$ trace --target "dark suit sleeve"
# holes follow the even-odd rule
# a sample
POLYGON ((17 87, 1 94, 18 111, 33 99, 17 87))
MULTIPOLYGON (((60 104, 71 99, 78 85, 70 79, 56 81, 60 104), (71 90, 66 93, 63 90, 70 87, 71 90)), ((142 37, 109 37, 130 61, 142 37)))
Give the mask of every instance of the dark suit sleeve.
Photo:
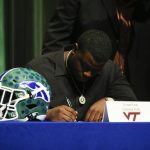
POLYGON ((43 46, 42 52, 43 54, 46 53, 53 51, 56 51, 61 49, 67 45, 70 44, 70 37, 72 33, 75 21, 76 21, 78 9, 79 9, 79 0, 59 0, 58 5, 57 5, 55 13, 51 20, 49 21, 48 30, 47 30, 43 46))
POLYGON ((109 81, 108 85, 109 83, 107 94, 108 96, 114 98, 115 100, 128 101, 136 101, 137 99, 130 85, 126 79, 127 78, 123 75, 122 74, 119 68, 116 64, 110 64, 112 65, 108 65, 106 68, 107 72, 109 69, 109 74, 107 73, 106 75, 110 76, 108 78, 109 80, 108 83, 109 81))

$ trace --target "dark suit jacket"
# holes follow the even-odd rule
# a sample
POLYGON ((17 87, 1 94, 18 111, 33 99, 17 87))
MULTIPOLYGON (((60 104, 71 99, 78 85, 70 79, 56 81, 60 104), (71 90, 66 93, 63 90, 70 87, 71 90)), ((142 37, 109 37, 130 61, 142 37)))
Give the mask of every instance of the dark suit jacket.
POLYGON ((108 60, 100 72, 93 78, 84 83, 78 83, 78 82, 74 80, 76 82, 77 86, 80 90, 77 90, 77 89, 69 74, 67 73, 66 68, 64 61, 64 53, 62 49, 61 51, 53 52, 46 54, 34 59, 25 66, 33 69, 42 75, 46 78, 51 88, 52 92, 51 98, 50 107, 54 107, 62 105, 68 105, 66 99, 67 98, 69 98, 73 108, 78 111, 78 120, 84 120, 86 114, 90 106, 96 102, 96 101, 101 99, 104 97, 111 97, 117 100, 132 101, 137 100, 134 94, 125 78, 121 73, 117 65, 116 65, 110 60, 108 60), (80 104, 78 100, 82 93, 84 95, 86 99, 86 103, 83 105, 80 104), (84 91, 83 89, 84 86, 84 91))
POLYGON ((82 32, 89 29, 98 29, 102 30, 107 33, 110 37, 112 42, 114 52, 117 48, 118 42, 118 26, 116 16, 116 11, 115 0, 59 0, 59 2, 54 15, 50 21, 49 24, 44 43, 43 50, 42 52, 45 53, 62 49, 62 47, 66 47, 72 43, 77 41, 77 39, 82 32))

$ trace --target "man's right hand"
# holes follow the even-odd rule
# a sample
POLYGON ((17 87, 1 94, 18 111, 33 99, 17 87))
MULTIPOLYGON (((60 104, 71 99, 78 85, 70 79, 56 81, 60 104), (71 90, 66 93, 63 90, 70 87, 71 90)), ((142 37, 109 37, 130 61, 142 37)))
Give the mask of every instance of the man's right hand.
POLYGON ((58 106, 54 108, 48 110, 46 117, 46 121, 47 120, 58 122, 62 122, 60 121, 65 122, 72 122, 76 121, 77 116, 77 112, 72 108, 65 105, 60 105, 62 106, 58 106))

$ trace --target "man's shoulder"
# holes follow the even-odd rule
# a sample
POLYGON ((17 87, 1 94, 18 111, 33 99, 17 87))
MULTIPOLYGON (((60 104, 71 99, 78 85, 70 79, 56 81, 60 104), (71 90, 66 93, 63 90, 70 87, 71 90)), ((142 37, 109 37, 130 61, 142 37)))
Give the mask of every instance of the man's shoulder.
POLYGON ((115 67, 116 65, 113 61, 109 59, 106 63, 104 67, 115 67))
POLYGON ((29 62, 26 65, 27 68, 30 68, 36 71, 41 74, 47 79, 50 84, 52 80, 53 79, 55 74, 59 71, 59 67, 62 67, 62 71, 63 70, 63 64, 62 62, 64 61, 63 57, 64 59, 63 50, 61 53, 61 51, 59 52, 52 52, 42 55, 39 56, 33 59, 29 62), (60 65, 61 63, 62 65, 60 65))
POLYGON ((62 52, 58 51, 54 52, 52 52, 42 55, 38 56, 34 58, 30 61, 29 61, 27 65, 30 66, 32 66, 44 64, 50 64, 48 65, 54 64, 57 60, 58 57, 59 59, 61 55, 62 57, 62 52))
POLYGON ((108 73, 108 72, 112 73, 117 71, 118 73, 119 69, 119 66, 112 61, 113 60, 108 60, 104 66, 103 69, 103 71, 108 73))

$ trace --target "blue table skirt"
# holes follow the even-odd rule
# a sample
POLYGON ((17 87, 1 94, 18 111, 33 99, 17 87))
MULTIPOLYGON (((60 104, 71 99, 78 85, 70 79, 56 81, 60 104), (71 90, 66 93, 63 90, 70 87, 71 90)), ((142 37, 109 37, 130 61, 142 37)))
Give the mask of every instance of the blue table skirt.
POLYGON ((150 123, 87 123, 83 122, 69 123, 65 123, 43 122, 28 122, 24 123, 16 122, 0 122, 0 150, 150 150, 150 123))

